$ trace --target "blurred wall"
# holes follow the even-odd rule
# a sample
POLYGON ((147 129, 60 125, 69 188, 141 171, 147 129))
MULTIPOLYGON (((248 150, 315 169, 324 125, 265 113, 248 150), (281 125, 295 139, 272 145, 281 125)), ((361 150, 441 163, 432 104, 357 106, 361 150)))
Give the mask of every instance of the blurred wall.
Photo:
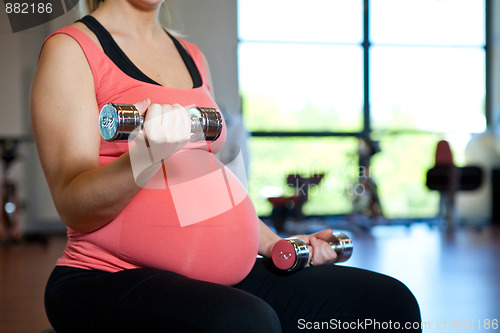
POLYGON ((32 79, 35 71, 38 55, 44 38, 52 31, 74 21, 77 12, 73 10, 50 22, 30 29, 14 33, 12 32, 7 15, 4 10, 0 12, 0 65, 1 70, 0 83, 1 104, 0 113, 0 137, 21 138, 24 142, 19 151, 20 155, 14 169, 18 181, 20 196, 23 204, 22 215, 22 226, 25 232, 30 232, 60 230, 64 229, 59 220, 40 166, 32 136, 29 112, 29 93, 32 79))

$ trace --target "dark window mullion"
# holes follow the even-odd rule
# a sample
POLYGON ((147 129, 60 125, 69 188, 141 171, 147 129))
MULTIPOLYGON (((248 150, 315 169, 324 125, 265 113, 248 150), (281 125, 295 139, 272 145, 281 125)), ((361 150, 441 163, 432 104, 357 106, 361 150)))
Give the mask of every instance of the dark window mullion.
POLYGON ((370 58, 370 41, 369 34, 370 36, 369 25, 369 11, 370 5, 369 0, 361 0, 364 1, 363 24, 363 74, 364 78, 363 79, 364 82, 363 89, 364 102, 363 107, 363 133, 366 138, 369 138, 371 133, 370 106, 370 74, 369 70, 370 58))
POLYGON ((365 133, 361 132, 320 132, 314 131, 310 132, 306 131, 297 132, 281 131, 252 131, 250 136, 257 137, 363 137, 365 133))
POLYGON ((485 43, 484 47, 485 53, 485 96, 486 94, 485 103, 485 111, 486 123, 487 127, 491 126, 493 122, 492 97, 491 91, 492 85, 492 75, 490 75, 492 68, 493 70, 492 62, 492 58, 491 51, 493 31, 492 30, 492 24, 494 15, 491 0, 485 0, 485 43))

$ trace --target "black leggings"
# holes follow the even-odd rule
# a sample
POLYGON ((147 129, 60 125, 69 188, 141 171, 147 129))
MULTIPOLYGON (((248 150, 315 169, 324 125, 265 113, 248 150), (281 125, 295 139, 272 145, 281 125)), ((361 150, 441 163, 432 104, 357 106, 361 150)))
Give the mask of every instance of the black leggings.
POLYGON ((115 273, 56 266, 48 282, 45 297, 45 305, 48 318, 57 333, 105 333, 194 332, 255 332, 262 333, 307 331, 376 332, 420 332, 420 311, 415 298, 405 285, 390 277, 361 269, 331 265, 314 266, 291 274, 278 271, 267 260, 258 259, 251 273, 238 285, 231 287, 191 279, 171 272, 148 268, 126 270, 115 273))

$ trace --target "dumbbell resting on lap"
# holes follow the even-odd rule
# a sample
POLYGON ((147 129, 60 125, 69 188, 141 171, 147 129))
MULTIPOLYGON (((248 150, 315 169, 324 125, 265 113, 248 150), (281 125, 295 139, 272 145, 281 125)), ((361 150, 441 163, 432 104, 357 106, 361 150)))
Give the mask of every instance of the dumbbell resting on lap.
MULTIPOLYGON (((99 127, 101 135, 106 141, 111 141, 133 139, 131 136, 135 129, 141 126, 144 122, 144 118, 133 104, 109 103, 102 108, 99 115, 99 127)), ((191 121, 191 142, 195 142, 203 140, 210 141, 214 141, 218 139, 222 131, 223 125, 222 117, 219 111, 215 108, 197 107, 190 107, 187 111, 191 121)))
MULTIPOLYGON (((310 260, 309 256, 310 256, 308 245, 302 240, 298 238, 288 238, 277 242, 274 246, 272 252, 272 260, 276 267, 282 270, 291 271, 296 271, 306 267, 310 260)), ((351 257, 353 248, 351 239, 345 233, 333 233, 331 238, 328 241, 331 247, 337 254, 336 262, 342 262, 346 261, 351 257)))

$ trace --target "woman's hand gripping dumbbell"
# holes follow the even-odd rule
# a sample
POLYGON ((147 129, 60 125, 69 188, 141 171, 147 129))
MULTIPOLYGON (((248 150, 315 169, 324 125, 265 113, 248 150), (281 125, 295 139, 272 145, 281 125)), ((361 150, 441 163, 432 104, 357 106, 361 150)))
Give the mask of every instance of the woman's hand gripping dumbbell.
MULTIPOLYGON (((289 271, 296 271, 301 269, 312 263, 310 254, 309 246, 302 239, 295 237, 278 241, 274 246, 272 252, 272 260, 276 267, 282 270, 289 271)), ((331 248, 336 252, 337 256, 335 262, 343 262, 347 260, 351 257, 353 248, 351 239, 345 233, 333 233, 328 241, 331 248)))
MULTIPOLYGON (((183 117, 180 115, 174 115, 175 111, 186 110, 177 104, 171 105, 164 105, 152 104, 149 111, 143 116, 134 104, 130 104, 110 103, 105 105, 100 111, 99 120, 99 127, 101 135, 106 141, 110 141, 134 139, 138 132, 136 129, 141 126, 148 126, 146 123, 152 123, 148 127, 155 129, 159 129, 161 133, 169 134, 177 125, 176 121, 183 117), (160 123, 150 121, 154 117, 159 117, 164 127, 159 128, 152 128, 160 123)), ((218 139, 222 131, 223 125, 222 117, 217 109, 204 107, 192 107, 187 110, 190 126, 190 136, 189 141, 194 142, 203 140, 210 141, 214 141, 218 139)), ((148 137, 152 136, 148 132, 148 137)))
POLYGON ((135 181, 141 187, 145 186, 160 168, 164 161, 184 147, 188 141, 215 140, 219 137, 222 131, 222 117, 216 109, 194 107, 187 110, 178 104, 168 105, 151 104, 151 100, 147 99, 135 104, 119 104, 115 103, 107 104, 102 108, 99 117, 99 128, 102 138, 108 141, 129 140, 129 150, 131 165, 135 181))

